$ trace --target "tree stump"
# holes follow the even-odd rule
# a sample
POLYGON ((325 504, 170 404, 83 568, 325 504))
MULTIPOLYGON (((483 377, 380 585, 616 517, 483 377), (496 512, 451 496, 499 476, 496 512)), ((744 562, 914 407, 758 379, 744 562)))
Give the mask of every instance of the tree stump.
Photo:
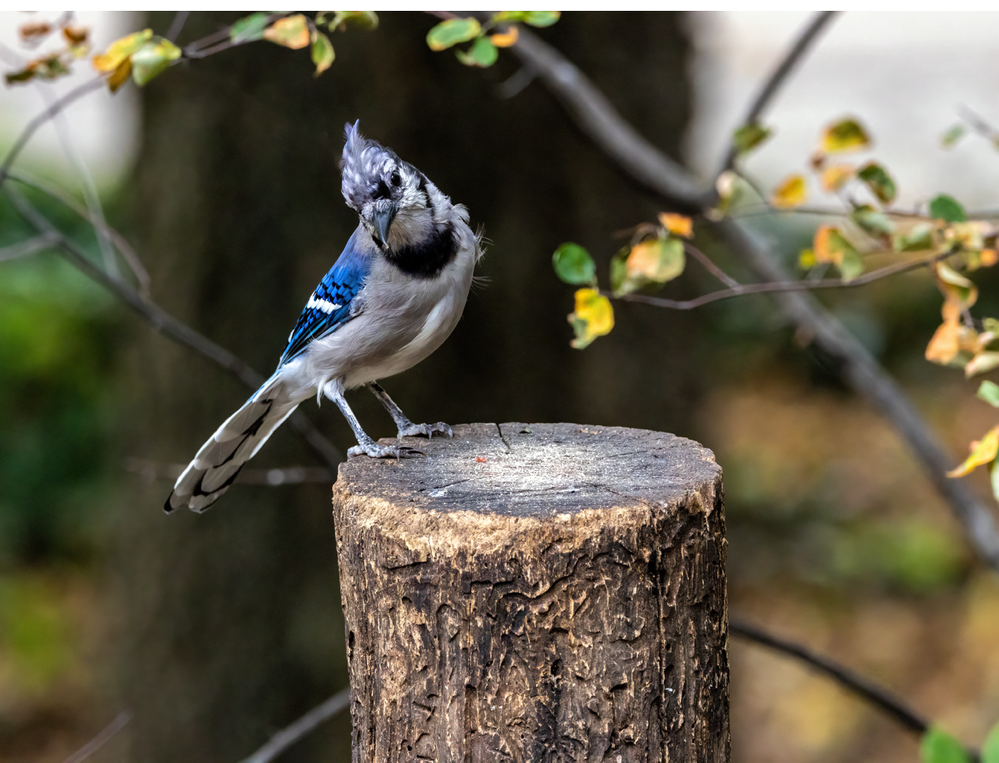
POLYGON ((694 442, 665 433, 594 426, 510 423, 459 425, 452 438, 418 442, 427 458, 385 459, 355 458, 341 465, 333 493, 352 700, 354 763, 596 761, 612 763, 723 762, 729 759, 726 562, 721 471, 711 452, 694 442))

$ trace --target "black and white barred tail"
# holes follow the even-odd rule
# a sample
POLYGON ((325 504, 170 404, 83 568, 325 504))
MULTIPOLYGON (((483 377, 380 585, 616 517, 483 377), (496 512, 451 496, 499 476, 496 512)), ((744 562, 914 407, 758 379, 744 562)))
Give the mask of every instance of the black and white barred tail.
POLYGON ((270 380, 237 411, 227 419, 203 446, 178 479, 164 506, 167 513, 184 506, 199 513, 205 511, 223 495, 233 483, 242 467, 263 445, 276 428, 290 416, 299 403, 290 399, 281 380, 275 377, 270 380))

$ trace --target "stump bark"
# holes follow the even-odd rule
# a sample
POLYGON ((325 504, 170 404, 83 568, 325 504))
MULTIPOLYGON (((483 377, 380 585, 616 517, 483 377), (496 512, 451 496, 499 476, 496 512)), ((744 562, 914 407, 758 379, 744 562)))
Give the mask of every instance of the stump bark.
POLYGON ((457 426, 453 438, 418 442, 427 457, 400 460, 356 458, 342 464, 333 495, 352 696, 353 763, 540 761, 634 762, 727 761, 729 753, 726 562, 721 472, 710 451, 694 442, 665 433, 594 426, 508 423, 457 426))

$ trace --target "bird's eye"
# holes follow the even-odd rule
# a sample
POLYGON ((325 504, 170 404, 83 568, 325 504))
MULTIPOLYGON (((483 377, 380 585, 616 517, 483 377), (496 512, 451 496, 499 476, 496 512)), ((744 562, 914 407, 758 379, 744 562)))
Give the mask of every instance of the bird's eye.
POLYGON ((390 178, 390 181, 393 186, 398 187, 401 183, 401 177, 398 170, 394 170, 390 178))

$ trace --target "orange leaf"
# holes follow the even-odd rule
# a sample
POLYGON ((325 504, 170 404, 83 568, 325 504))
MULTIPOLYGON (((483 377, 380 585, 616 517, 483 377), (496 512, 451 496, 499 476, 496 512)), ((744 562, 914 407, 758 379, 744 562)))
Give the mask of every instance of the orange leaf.
POLYGON ((960 465, 947 473, 947 477, 956 478, 965 476, 979 466, 985 465, 995 460, 999 449, 999 426, 995 426, 979 441, 971 442, 971 452, 967 459, 960 465))
POLYGON ((948 364, 956 357, 960 350, 960 325, 955 321, 944 321, 937 329, 926 349, 925 356, 928 361, 944 365, 948 364))
POLYGON ((279 45, 295 50, 303 48, 309 45, 311 41, 311 37, 306 17, 300 14, 280 19, 270 26, 264 33, 264 38, 279 45))
POLYGON ((854 173, 854 168, 850 165, 842 164, 838 164, 827 167, 822 171, 820 181, 823 190, 828 193, 832 193, 841 189, 849 179, 853 177, 854 173))
POLYGON ((517 41, 519 37, 519 32, 517 26, 511 26, 506 33, 496 33, 490 36, 490 41, 498 48, 504 48, 513 46, 517 41))
POLYGON ((981 266, 985 267, 989 267, 999 262, 996 251, 992 249, 982 249, 980 257, 981 266))
POLYGON ((690 239, 692 235, 692 222, 691 218, 679 214, 671 213, 659 213, 658 218, 660 223, 669 233, 690 239))

